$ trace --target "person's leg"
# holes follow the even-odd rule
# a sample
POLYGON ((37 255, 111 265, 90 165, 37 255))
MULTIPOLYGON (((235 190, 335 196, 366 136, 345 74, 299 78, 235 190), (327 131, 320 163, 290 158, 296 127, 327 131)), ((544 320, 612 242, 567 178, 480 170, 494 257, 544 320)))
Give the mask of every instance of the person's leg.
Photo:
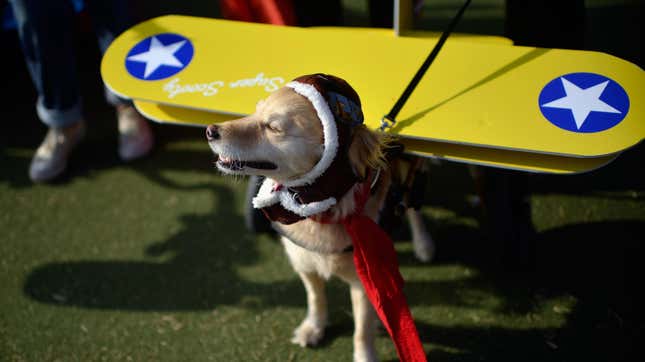
POLYGON ((36 107, 39 119, 50 127, 49 133, 36 152, 30 167, 30 177, 35 181, 47 181, 59 175, 65 169, 68 155, 73 146, 82 138, 84 128, 77 80, 73 30, 73 17, 74 13, 71 2, 62 0, 10 0, 27 66, 38 95, 36 107))
POLYGON ((13 9, 19 35, 27 66, 38 94, 37 111, 40 118, 47 126, 60 128, 71 125, 81 119, 81 107, 79 97, 76 67, 76 58, 74 46, 73 21, 74 12, 70 1, 58 0, 10 0, 13 9))
MULTIPOLYGON (((133 24, 131 13, 127 1, 121 0, 86 0, 86 7, 90 15, 101 53, 104 53, 115 38, 133 24)), ((126 99, 120 98, 105 86, 105 96, 108 103, 114 106, 131 103, 126 99)))
MULTIPOLYGON (((152 132, 147 122, 134 108, 131 101, 118 96, 105 87, 105 97, 107 102, 116 108, 119 134, 119 154, 122 159, 128 161, 144 156, 151 150, 154 142, 152 132)), ((133 24, 133 19, 127 0, 88 0, 87 5, 97 36, 99 48, 103 54, 115 38, 133 24)))

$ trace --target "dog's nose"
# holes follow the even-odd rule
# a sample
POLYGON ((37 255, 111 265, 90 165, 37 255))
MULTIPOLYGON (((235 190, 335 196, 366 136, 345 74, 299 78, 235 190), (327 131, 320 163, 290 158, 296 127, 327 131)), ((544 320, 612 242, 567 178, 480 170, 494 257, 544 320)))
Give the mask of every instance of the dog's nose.
POLYGON ((216 140, 220 138, 219 127, 216 125, 211 125, 207 127, 206 132, 206 136, 209 141, 211 141, 216 140))

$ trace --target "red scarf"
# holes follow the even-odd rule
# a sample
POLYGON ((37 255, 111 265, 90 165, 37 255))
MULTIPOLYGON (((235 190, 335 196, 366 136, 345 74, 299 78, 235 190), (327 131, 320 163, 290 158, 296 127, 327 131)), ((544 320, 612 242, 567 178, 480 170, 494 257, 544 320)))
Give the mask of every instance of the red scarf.
POLYGON ((362 214, 363 208, 370 195, 370 183, 364 183, 362 189, 356 196, 357 210, 355 214, 344 219, 342 223, 352 240, 354 249, 353 256, 357 273, 363 285, 368 298, 373 306, 395 345, 399 359, 403 362, 411 362, 426 361, 426 356, 403 292, 403 279, 400 275, 396 252, 392 240, 373 220, 362 214))

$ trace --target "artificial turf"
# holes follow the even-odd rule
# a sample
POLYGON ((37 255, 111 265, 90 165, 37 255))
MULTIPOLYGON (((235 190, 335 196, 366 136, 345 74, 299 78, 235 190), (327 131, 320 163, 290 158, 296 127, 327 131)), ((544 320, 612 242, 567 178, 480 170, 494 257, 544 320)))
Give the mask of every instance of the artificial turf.
MULTIPOLYGON (((67 175, 53 184, 33 185, 27 177, 28 162, 46 130, 37 120, 33 108, 34 95, 19 54, 11 53, 16 71, 9 75, 13 86, 10 104, 3 104, 0 158, 0 361, 350 361, 353 329, 347 288, 339 281, 329 283, 330 325, 321 346, 305 350, 289 343, 291 332, 305 315, 305 289, 291 269, 279 243, 270 235, 255 235, 244 229, 244 179, 224 178, 215 171, 201 129, 156 125, 157 147, 149 157, 127 165, 116 157, 116 130, 113 111, 102 102, 96 65, 81 65, 89 132, 87 140, 73 153, 67 175)), ((608 361, 635 360, 643 331, 641 281, 645 218, 645 148, 639 145, 605 168, 579 176, 530 176, 529 181, 536 249, 534 270, 517 271, 500 262, 503 246, 486 232, 483 211, 471 203, 475 188, 465 165, 446 163, 432 166, 423 213, 437 245, 437 259, 429 265, 414 260, 407 233, 401 232, 397 246, 408 297, 430 361, 608 361)), ((376 342, 381 360, 396 360, 396 352, 383 331, 376 342)), ((10 35, 3 34, 3 43, 17 48, 10 35)))

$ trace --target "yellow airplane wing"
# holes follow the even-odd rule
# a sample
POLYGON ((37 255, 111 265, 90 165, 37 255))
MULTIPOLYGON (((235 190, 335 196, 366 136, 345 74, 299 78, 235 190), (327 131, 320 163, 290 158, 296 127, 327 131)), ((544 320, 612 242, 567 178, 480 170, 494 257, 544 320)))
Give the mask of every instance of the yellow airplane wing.
POLYGON ((211 124, 224 122, 242 117, 244 115, 236 115, 185 108, 145 101, 135 100, 133 103, 139 112, 145 117, 156 122, 201 127, 205 127, 211 124))
MULTIPOLYGON (((439 56, 405 105, 392 132, 402 138, 506 150, 585 158, 594 158, 614 155, 639 142, 645 134, 644 109, 645 75, 639 67, 618 58, 595 52, 519 47, 502 44, 449 39, 439 56)), ((115 93, 134 99, 187 108, 224 113, 251 114, 257 101, 299 75, 320 72, 334 74, 347 80, 360 93, 367 125, 376 128, 382 116, 389 110, 436 41, 432 38, 395 37, 367 31, 296 28, 180 16, 163 16, 140 24, 125 32, 114 41, 104 56, 101 69, 105 82, 115 93)))

